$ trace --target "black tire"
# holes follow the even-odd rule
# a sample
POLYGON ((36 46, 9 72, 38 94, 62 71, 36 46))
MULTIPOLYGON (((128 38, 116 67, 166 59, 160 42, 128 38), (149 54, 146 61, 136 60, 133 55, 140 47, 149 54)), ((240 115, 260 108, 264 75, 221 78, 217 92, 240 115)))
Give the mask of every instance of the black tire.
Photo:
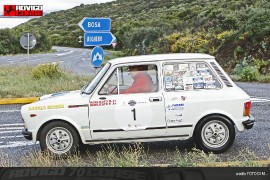
POLYGON ((230 120, 225 117, 218 115, 212 115, 202 119, 197 125, 194 132, 194 137, 195 143, 199 149, 200 149, 206 152, 221 153, 227 151, 232 145, 235 139, 235 130, 234 126, 230 120))
POLYGON ((55 121, 48 124, 41 130, 40 137, 40 146, 42 151, 48 151, 54 155, 59 156, 64 156, 70 154, 74 154, 78 148, 80 140, 79 141, 79 136, 77 132, 74 127, 73 127, 67 123, 59 121, 55 121))

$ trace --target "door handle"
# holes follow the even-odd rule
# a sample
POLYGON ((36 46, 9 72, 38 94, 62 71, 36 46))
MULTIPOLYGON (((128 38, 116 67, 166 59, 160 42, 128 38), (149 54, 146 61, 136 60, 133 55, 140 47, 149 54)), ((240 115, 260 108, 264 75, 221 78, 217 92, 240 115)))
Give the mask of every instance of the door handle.
POLYGON ((162 97, 150 97, 149 100, 151 102, 155 102, 162 101, 162 97))
POLYGON ((107 97, 101 97, 98 99, 103 100, 107 99, 105 98, 107 97))

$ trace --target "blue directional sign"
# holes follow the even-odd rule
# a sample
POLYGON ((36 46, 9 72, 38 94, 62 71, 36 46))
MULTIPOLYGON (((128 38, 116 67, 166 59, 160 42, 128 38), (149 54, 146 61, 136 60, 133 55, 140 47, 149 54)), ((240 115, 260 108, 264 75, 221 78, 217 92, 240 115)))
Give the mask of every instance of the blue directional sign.
POLYGON ((90 33, 85 33, 84 36, 84 46, 97 46, 108 45, 108 46, 112 44, 116 39, 114 35, 110 32, 88 32, 90 33))
POLYGON ((92 18, 86 17, 82 19, 78 24, 84 31, 84 32, 97 31, 110 31, 111 27, 111 19, 109 18, 92 18))
POLYGON ((93 48, 91 55, 91 62, 94 67, 100 67, 102 65, 104 58, 104 52, 102 48, 98 46, 94 47, 96 48, 93 48))

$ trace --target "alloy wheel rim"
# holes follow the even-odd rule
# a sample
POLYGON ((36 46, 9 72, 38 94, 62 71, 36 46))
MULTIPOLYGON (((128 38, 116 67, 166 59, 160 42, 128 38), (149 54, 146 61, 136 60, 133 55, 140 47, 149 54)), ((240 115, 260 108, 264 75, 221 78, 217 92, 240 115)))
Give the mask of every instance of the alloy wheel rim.
POLYGON ((46 136, 46 144, 48 149, 52 152, 56 154, 63 154, 69 151, 72 146, 73 142, 73 138, 71 132, 66 129, 62 127, 55 127, 48 132, 46 136))
POLYGON ((228 142, 229 138, 229 130, 226 124, 218 120, 214 120, 205 124, 201 132, 201 136, 204 144, 209 147, 212 148, 219 148, 226 144, 228 142))

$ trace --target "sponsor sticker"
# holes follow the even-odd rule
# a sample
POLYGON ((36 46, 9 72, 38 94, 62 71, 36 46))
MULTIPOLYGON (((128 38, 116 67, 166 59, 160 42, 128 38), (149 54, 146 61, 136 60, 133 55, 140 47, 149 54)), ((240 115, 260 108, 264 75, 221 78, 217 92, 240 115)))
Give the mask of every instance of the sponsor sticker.
POLYGON ((170 111, 171 110, 184 110, 184 104, 172 104, 170 105, 169 105, 165 108, 170 111))
POLYGON ((36 106, 30 107, 29 106, 28 111, 40 111, 38 110, 42 111, 40 110, 53 109, 57 109, 64 108, 64 104, 56 104, 58 105, 54 105, 42 106, 36 106))
POLYGON ((135 100, 131 100, 127 103, 131 106, 135 106, 137 104, 135 100))
POLYGON ((204 87, 206 89, 211 89, 216 88, 216 85, 213 83, 206 83, 204 87))
POLYGON ((183 72, 188 71, 188 64, 179 64, 178 69, 179 67, 179 71, 185 71, 183 72))
POLYGON ((172 124, 178 124, 184 121, 181 119, 169 119, 168 118, 167 123, 172 124))
POLYGON ((116 100, 103 100, 99 101, 90 101, 90 106, 105 106, 116 105, 116 100))
POLYGON ((211 75, 204 75, 203 77, 203 81, 206 83, 214 81, 213 80, 213 76, 211 75))
POLYGON ((189 66, 189 70, 192 71, 196 71, 196 63, 190 63, 189 66))

